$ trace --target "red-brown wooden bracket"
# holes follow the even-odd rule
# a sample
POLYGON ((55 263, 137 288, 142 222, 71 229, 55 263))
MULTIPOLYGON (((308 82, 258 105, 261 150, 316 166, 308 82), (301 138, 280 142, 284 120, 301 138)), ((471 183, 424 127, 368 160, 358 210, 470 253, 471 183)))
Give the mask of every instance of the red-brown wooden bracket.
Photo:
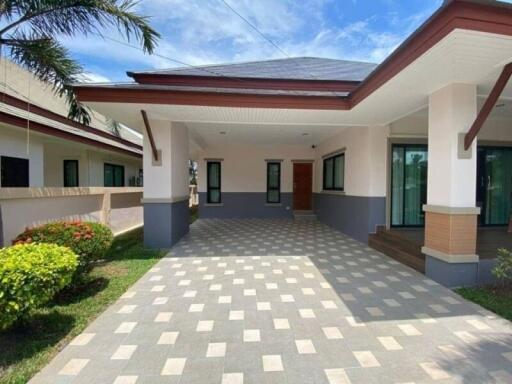
POLYGON ((492 111, 498 99, 501 95, 512 74, 512 63, 508 63, 503 69, 499 77, 487 98, 482 108, 478 114, 470 129, 466 134, 464 140, 464 145, 465 149, 467 151, 478 134, 489 115, 492 111))
POLYGON ((153 158, 156 163, 158 160, 158 151, 157 151, 152 132, 150 124, 145 110, 141 110, 141 112, 146 130, 150 143, 152 150, 153 158))

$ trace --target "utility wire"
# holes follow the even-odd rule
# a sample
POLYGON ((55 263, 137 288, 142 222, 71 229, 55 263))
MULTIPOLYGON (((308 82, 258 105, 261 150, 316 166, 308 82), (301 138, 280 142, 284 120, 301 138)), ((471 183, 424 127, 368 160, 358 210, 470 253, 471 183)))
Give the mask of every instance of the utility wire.
MULTIPOLYGON (((236 10, 225 0, 220 0, 223 4, 240 18, 255 31, 263 38, 287 58, 291 58, 291 56, 263 33, 253 24, 236 10)), ((295 65, 300 67, 307 72, 312 79, 318 80, 318 77, 314 75, 310 72, 308 68, 304 67, 302 64, 294 62, 295 65)), ((335 92, 331 91, 334 96, 337 96, 335 92)))
POLYGON ((255 31, 263 38, 273 46, 280 52, 285 56, 290 59, 290 55, 281 48, 274 42, 264 34, 253 24, 246 18, 233 8, 228 2, 224 0, 220 0, 224 5, 237 15, 255 31))
MULTIPOLYGON (((237 77, 229 76, 224 74, 207 68, 202 66, 193 65, 183 61, 157 53, 152 53, 151 55, 194 69, 198 70, 220 77, 225 78, 249 85, 250 86, 252 82, 237 77)), ((131 44, 124 41, 120 40, 107 36, 101 34, 92 32, 96 35, 103 39, 111 41, 122 45, 128 47, 144 52, 143 48, 131 44)), ((297 95, 301 95, 301 93, 294 90, 289 90, 290 93, 297 95)))

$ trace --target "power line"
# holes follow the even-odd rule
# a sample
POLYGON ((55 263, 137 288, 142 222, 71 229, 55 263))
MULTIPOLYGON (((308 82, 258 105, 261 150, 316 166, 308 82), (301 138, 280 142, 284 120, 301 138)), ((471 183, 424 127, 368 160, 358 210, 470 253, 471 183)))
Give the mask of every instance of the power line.
MULTIPOLYGON (((291 56, 285 51, 281 48, 273 41, 264 34, 253 24, 246 18, 237 11, 225 0, 220 0, 224 5, 239 17, 246 23, 255 31, 268 42, 286 57, 291 59, 291 56)), ((309 69, 303 66, 301 63, 293 62, 293 64, 300 67, 307 72, 312 79, 318 80, 318 77, 311 73, 309 69)), ((332 91, 331 92, 336 96, 336 92, 332 91)))
MULTIPOLYGON (((183 61, 157 53, 152 53, 151 55, 182 65, 214 75, 218 77, 226 78, 250 85, 251 82, 238 77, 229 76, 219 72, 205 68, 205 67, 193 65, 183 61)), ((132 48, 144 52, 142 48, 120 40, 107 36, 101 34, 92 32, 101 38, 120 44, 124 46, 132 48)), ((293 90, 289 90, 290 93, 297 95, 301 95, 300 92, 293 90)))
POLYGON ((273 46, 285 56, 290 59, 290 55, 281 48, 274 42, 264 34, 253 24, 246 18, 238 12, 228 3, 224 0, 220 0, 224 5, 237 15, 244 21, 255 31, 263 38, 273 46))

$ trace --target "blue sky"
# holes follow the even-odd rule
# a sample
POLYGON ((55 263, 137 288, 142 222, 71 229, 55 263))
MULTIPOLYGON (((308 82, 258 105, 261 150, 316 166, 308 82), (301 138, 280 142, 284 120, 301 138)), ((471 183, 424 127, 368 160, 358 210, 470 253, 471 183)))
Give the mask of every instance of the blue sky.
MULTIPOLYGON (((312 56, 377 62, 381 61, 388 55, 442 4, 441 0, 226 0, 231 6, 257 26, 259 30, 271 39, 290 56, 312 56)), ((219 0, 142 0, 137 6, 137 13, 149 16, 152 25, 162 36, 156 53, 195 65, 280 58, 284 55, 262 38, 219 0)), ((145 55, 141 51, 108 40, 104 41, 95 36, 62 40, 87 71, 91 81, 127 81, 126 70, 139 70, 176 67, 180 65, 161 57, 145 55)), ((106 35, 117 39, 121 38, 115 31, 107 31, 106 35)))

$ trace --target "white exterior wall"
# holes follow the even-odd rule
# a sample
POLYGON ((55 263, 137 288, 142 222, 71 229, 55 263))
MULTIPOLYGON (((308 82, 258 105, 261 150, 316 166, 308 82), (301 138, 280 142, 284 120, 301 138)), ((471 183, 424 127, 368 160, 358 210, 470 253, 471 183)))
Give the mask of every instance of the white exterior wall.
POLYGON ((44 174, 43 169, 44 165, 44 153, 42 140, 37 136, 32 135, 31 134, 27 153, 27 133, 21 130, 0 124, 0 156, 5 156, 29 159, 29 187, 40 187, 44 186, 44 174))
POLYGON ((267 182, 267 169, 265 160, 269 159, 282 160, 281 167, 281 193, 293 192, 293 165, 292 160, 315 160, 315 151, 311 147, 303 146, 255 146, 233 145, 206 149, 200 152, 198 158, 198 192, 206 192, 206 159, 223 159, 221 166, 221 186, 222 192, 266 192, 267 182))
POLYGON ((139 169, 142 169, 142 159, 94 149, 93 147, 73 143, 69 141, 45 137, 38 133, 31 133, 29 139, 29 150, 27 154, 27 136, 26 131, 0 124, 0 156, 23 158, 29 160, 29 187, 63 187, 63 160, 79 160, 79 186, 104 186, 104 163, 110 163, 125 166, 125 186, 129 186, 130 177, 139 177, 139 169))
POLYGON ((130 178, 139 176, 139 169, 142 169, 142 159, 106 152, 96 151, 87 147, 64 142, 54 143, 44 143, 44 186, 51 187, 63 187, 63 164, 64 160, 79 160, 79 186, 104 186, 104 164, 109 163, 124 166, 125 174, 125 186, 129 186, 130 178))
POLYGON ((385 126, 378 126, 374 127, 354 127, 346 128, 337 135, 329 139, 318 145, 315 152, 316 156, 315 168, 316 172, 314 192, 321 192, 323 183, 323 157, 331 153, 344 149, 345 151, 345 168, 344 189, 345 195, 371 197, 369 196, 381 197, 386 195, 386 169, 387 147, 387 139, 389 132, 389 128, 385 126))

